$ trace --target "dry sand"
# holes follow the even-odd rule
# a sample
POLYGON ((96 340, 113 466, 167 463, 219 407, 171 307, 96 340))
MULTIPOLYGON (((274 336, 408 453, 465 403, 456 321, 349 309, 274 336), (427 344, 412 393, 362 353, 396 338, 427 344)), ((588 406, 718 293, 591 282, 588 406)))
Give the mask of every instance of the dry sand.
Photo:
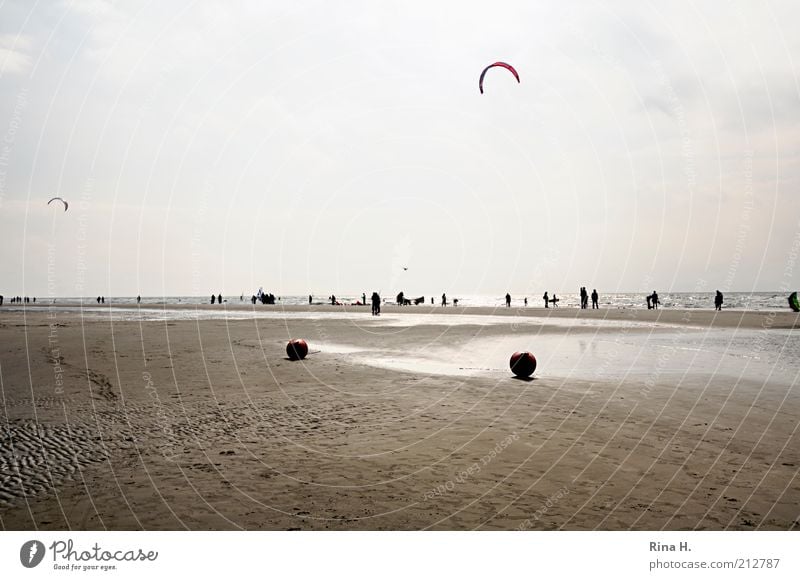
MULTIPOLYGON (((800 529, 800 399, 795 380, 752 375, 733 377, 711 369, 709 373, 636 375, 617 380, 551 375, 541 366, 534 381, 515 380, 506 371, 457 376, 388 369, 359 363, 341 344, 402 352, 420 345, 471 345, 515 335, 518 320, 531 318, 556 337, 572 331, 570 319, 579 318, 595 339, 604 331, 591 325, 594 319, 659 322, 634 332, 657 333, 661 324, 770 332, 799 326, 795 314, 694 311, 615 311, 468 309, 468 315, 510 316, 508 324, 424 324, 425 308, 384 310, 401 322, 377 325, 365 309, 345 309, 357 318, 309 318, 291 316, 308 312, 341 312, 330 307, 292 308, 289 316, 244 320, 111 321, 100 308, 86 318, 68 308, 40 307, 14 311, 0 309, 0 385, 2 392, 2 445, 0 449, 0 527, 12 529, 800 529), (287 337, 308 337, 313 352, 303 363, 285 360, 287 337), (316 344, 341 346, 317 351, 316 344)), ((436 315, 464 316, 463 309, 436 309, 436 315)))

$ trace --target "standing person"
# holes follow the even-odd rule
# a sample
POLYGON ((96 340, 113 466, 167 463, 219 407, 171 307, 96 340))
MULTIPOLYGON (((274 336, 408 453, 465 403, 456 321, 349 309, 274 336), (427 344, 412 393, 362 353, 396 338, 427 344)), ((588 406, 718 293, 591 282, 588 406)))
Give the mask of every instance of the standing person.
POLYGON ((654 309, 658 309, 658 305, 660 304, 659 298, 657 292, 654 290, 651 297, 653 306, 654 309))
POLYGON ((585 302, 584 297, 585 299, 585 289, 584 287, 580 287, 579 291, 580 303, 580 308, 583 309, 585 308, 584 304, 585 302))
POLYGON ((446 295, 444 292, 442 295, 442 301, 441 305, 442 307, 446 307, 447 304, 446 295))
POLYGON ((215 304, 216 300, 216 297, 213 293, 211 296, 211 303, 212 305, 215 304))
POLYGON ((309 294, 308 297, 308 304, 311 305, 312 303, 312 295, 309 294))
POLYGON ((218 303, 221 304, 222 304, 223 301, 221 293, 220 293, 217 298, 218 303))
POLYGON ((140 304, 141 300, 141 296, 139 294, 137 297, 137 304, 140 304))
POLYGON ((435 304, 433 295, 431 298, 431 305, 434 305, 435 304))
POLYGON ((599 302, 599 296, 595 288, 593 291, 591 295, 592 303, 592 309, 599 309, 598 300, 599 302))
POLYGON ((556 294, 554 293, 550 301, 553 305, 554 308, 557 308, 559 299, 558 299, 556 294))
POLYGON ((544 304, 545 304, 545 308, 549 308, 549 299, 548 292, 546 291, 543 296, 544 304))
POLYGON ((722 306, 723 302, 723 294, 718 290, 716 290, 715 301, 715 308, 717 311, 721 311, 722 306))
POLYGON ((524 305, 526 308, 528 304, 528 300, 526 296, 524 299, 524 305))
POLYGON ((377 292, 373 292, 371 297, 372 309, 372 316, 376 316, 380 315, 380 297, 377 292))
POLYGON ((646 298, 647 306, 648 310, 651 309, 652 309, 652 295, 647 295, 646 298))
POLYGON ((505 299, 506 307, 510 307, 511 305, 511 297, 509 293, 508 292, 505 296, 505 299))
POLYGON ((364 293, 362 293, 362 304, 365 305, 366 305, 366 294, 364 293))

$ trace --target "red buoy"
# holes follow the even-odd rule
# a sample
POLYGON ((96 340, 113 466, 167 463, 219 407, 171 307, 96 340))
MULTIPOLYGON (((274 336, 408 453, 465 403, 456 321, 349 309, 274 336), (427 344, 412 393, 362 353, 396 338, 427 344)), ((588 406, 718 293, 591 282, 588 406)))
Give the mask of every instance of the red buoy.
POLYGON ((305 340, 301 339, 292 339, 287 343, 286 352, 289 359, 294 361, 304 359, 308 353, 308 346, 305 340))
POLYGON ((510 363, 510 367, 512 371, 517 377, 524 378, 530 377, 535 371, 537 364, 534 354, 527 352, 516 352, 511 356, 510 363))

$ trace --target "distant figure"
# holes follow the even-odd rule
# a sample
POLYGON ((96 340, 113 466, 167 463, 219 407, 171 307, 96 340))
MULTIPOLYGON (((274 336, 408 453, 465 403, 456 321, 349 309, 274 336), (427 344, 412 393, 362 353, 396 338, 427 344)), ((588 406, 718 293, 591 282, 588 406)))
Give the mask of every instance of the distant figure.
POLYGON ((593 291, 591 295, 592 305, 592 309, 599 309, 598 300, 599 302, 599 296, 595 288, 593 291))
POLYGON ((33 297, 33 302, 35 305, 36 301, 36 297, 33 297))
POLYGON ((511 305, 511 297, 509 293, 507 293, 505 297, 506 307, 510 307, 511 305))
POLYGON ((362 293, 362 304, 365 305, 366 305, 366 294, 364 293, 362 293))
POLYGON ((543 296, 544 304, 545 304, 545 308, 549 308, 549 301, 548 292, 545 292, 543 296))
POLYGON ((434 302, 434 298, 432 295, 431 300, 431 305, 432 305, 436 304, 434 302))
POLYGON ((99 305, 101 298, 99 295, 96 300, 99 305))
POLYGON ((251 301, 252 305, 255 305, 257 301, 257 299, 256 295, 251 295, 251 301))
POLYGON ((404 291, 400 291, 396 297, 396 300, 397 304, 401 306, 404 305, 404 291))
POLYGON ((137 303, 138 305, 141 301, 141 297, 139 294, 137 297, 137 303))
POLYGON ((559 299, 558 299, 556 294, 554 293, 550 301, 552 303, 554 308, 557 308, 558 306, 559 299))
POLYGON ((442 295, 442 301, 441 305, 442 307, 446 307, 447 304, 446 295, 444 292, 442 295))
POLYGON ((222 304, 223 301, 221 293, 220 293, 217 298, 218 303, 221 304, 222 304))
POLYGON ((103 304, 105 303, 105 299, 103 295, 101 298, 101 303, 103 304))
POLYGON ((380 297, 377 292, 373 292, 371 297, 372 311, 372 316, 376 316, 380 315, 380 297))
POLYGON ((651 297, 652 300, 652 304, 654 309, 658 309, 658 307, 660 303, 658 295, 656 291, 654 290, 651 297))
POLYGON ((336 299, 335 295, 331 295, 330 297, 331 305, 336 305, 336 299))
POLYGON ((212 305, 215 304, 216 300, 216 296, 212 294, 211 297, 211 303, 212 305))
POLYGON ((586 309, 588 306, 588 295, 587 291, 585 287, 581 287, 580 290, 580 304, 581 309, 586 309))
POLYGON ((717 311, 721 311, 723 302, 723 294, 718 290, 716 291, 715 300, 715 308, 717 311))
POLYGON ((526 296, 524 299, 524 306, 527 307, 528 305, 528 300, 526 296))
POLYGON ((646 298, 647 306, 648 310, 651 309, 652 309, 652 295, 647 295, 646 298))
POLYGON ((459 299, 455 298, 453 300, 453 306, 456 307, 458 306, 458 300, 459 299))
POLYGON ((308 298, 308 304, 311 305, 312 303, 312 295, 309 295, 308 298))
POLYGON ((3 302, 4 298, 3 295, 0 295, 0 306, 4 305, 3 304, 3 302))

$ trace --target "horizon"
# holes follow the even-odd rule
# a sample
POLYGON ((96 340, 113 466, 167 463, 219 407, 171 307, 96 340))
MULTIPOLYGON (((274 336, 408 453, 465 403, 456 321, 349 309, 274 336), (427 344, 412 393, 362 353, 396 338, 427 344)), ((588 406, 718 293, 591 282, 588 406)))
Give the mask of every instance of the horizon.
MULTIPOLYGON (((135 299, 139 296, 143 299, 170 298, 187 298, 208 301, 211 295, 210 291, 208 294, 156 294, 146 295, 142 294, 132 295, 69 295, 25 294, 15 293, 4 295, 4 305, 12 297, 27 297, 39 300, 66 299, 88 300, 93 301, 98 297, 109 299, 135 299)), ((477 297, 484 298, 495 297, 499 300, 504 300, 505 292, 493 292, 477 294, 471 293, 445 292, 449 301, 451 297, 460 299, 477 297)), ((758 295, 787 296, 796 291, 767 290, 745 291, 727 290, 723 295, 731 294, 738 295, 758 295)), ((714 295, 716 290, 686 291, 660 290, 656 288, 655 291, 663 295, 714 295)), ((598 290, 599 296, 627 296, 644 295, 653 291, 615 291, 603 292, 598 290)), ((278 293, 266 288, 263 292, 275 294, 276 299, 287 298, 307 298, 309 293, 278 293)), ((360 298, 363 292, 369 296, 374 290, 366 290, 358 292, 337 292, 333 294, 339 298, 360 298)), ((542 295, 538 294, 525 294, 508 291, 513 300, 521 300, 526 297, 530 300, 541 301, 542 295)), ((257 294, 248 292, 229 294, 222 292, 223 299, 241 297, 246 301, 257 294)), ((542 294, 546 291, 551 295, 577 296, 579 292, 558 290, 541 290, 542 294)), ((400 291, 382 293, 374 289, 382 298, 392 301, 400 291)), ((424 294, 428 306, 430 298, 434 298, 436 307, 440 305, 441 294, 424 294)), ((325 303, 332 294, 312 294, 313 299, 325 303)), ((404 293, 406 298, 412 299, 422 295, 404 293)), ((587 286, 587 291, 591 292, 594 288, 587 286)), ((214 292, 216 297, 220 292, 214 292)))

